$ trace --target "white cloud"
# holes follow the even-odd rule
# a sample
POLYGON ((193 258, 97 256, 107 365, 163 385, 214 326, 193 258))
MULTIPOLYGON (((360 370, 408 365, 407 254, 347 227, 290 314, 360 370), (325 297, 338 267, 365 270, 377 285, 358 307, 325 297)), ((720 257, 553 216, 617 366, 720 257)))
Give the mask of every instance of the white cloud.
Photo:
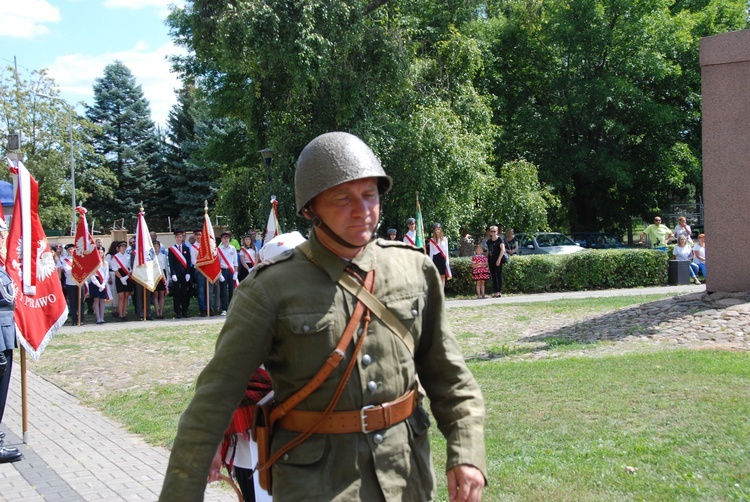
POLYGON ((60 11, 46 0, 25 0, 21 1, 11 0, 1 0, 0 5, 0 37, 31 39, 39 35, 46 35, 50 31, 45 24, 60 22, 60 11))
POLYGON ((89 104, 93 104, 93 89, 96 79, 103 77, 104 67, 117 60, 121 61, 129 68, 136 80, 136 84, 141 86, 145 97, 149 101, 154 122, 164 126, 170 109, 176 101, 174 90, 179 88, 181 84, 176 75, 170 72, 171 66, 166 56, 185 53, 170 43, 151 50, 145 42, 138 42, 132 49, 95 55, 81 54, 72 54, 58 57, 49 68, 50 75, 60 87, 62 95, 71 102, 84 101, 89 104))
POLYGON ((170 6, 184 6, 184 0, 106 0, 103 5, 107 8, 123 8, 133 10, 138 10, 153 7, 157 7, 160 17, 164 17, 169 11, 170 6))

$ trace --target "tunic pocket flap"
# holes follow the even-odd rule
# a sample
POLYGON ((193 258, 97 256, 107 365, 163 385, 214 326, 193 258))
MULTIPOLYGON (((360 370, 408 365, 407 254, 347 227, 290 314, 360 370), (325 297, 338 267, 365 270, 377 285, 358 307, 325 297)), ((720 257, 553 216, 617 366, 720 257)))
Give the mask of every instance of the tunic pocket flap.
MULTIPOLYGON (((280 464, 297 465, 306 465, 313 464, 321 460, 325 454, 327 438, 325 435, 313 435, 300 445, 292 449, 281 457, 277 462, 280 464)), ((293 439, 299 433, 277 433, 279 439, 278 446, 280 448, 288 441, 293 439)))
POLYGON ((332 318, 325 313, 322 316, 321 313, 311 313, 309 314, 287 314, 279 317, 279 321, 284 324, 291 333, 304 335, 305 334, 327 332, 332 326, 333 322, 332 318))

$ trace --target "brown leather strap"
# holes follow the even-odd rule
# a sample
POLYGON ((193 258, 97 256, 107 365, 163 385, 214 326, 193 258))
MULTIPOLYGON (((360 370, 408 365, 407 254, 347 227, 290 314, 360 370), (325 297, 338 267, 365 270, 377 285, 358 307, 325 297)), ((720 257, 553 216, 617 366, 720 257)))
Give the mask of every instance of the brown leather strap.
MULTIPOLYGON (((333 412, 327 415, 315 429, 315 434, 340 434, 361 432, 365 433, 385 429, 406 419, 415 411, 417 400, 417 392, 411 390, 396 400, 380 405, 365 407, 360 410, 333 412)), ((307 430, 320 419, 322 412, 292 410, 277 423, 280 427, 288 430, 301 432, 307 430)))
MULTIPOLYGON (((347 347, 353 338, 353 334, 359 324, 362 317, 366 309, 364 304, 360 301, 358 301, 351 317, 337 346, 314 377, 298 391, 276 407, 273 411, 270 418, 272 424, 293 409, 301 402, 305 399, 325 381, 331 373, 339 364, 343 358, 347 347)), ((371 290, 374 284, 374 273, 370 273, 366 275, 365 284, 365 288, 371 290)))
MULTIPOLYGON (((263 471, 269 468, 287 452, 306 441, 333 410, 338 403, 356 362, 358 353, 364 341, 371 318, 369 312, 361 301, 358 301, 353 314, 346 326, 345 331, 337 347, 323 366, 312 380, 292 396, 278 406, 271 412, 269 428, 273 431, 274 423, 289 412, 296 405, 312 393, 330 374, 344 356, 344 352, 348 344, 352 340, 354 331, 364 315, 364 320, 362 332, 356 344, 349 364, 331 399, 326 408, 311 425, 292 440, 279 449, 265 464, 256 466, 256 471, 263 471), (290 406, 286 406, 290 403, 294 404, 290 406), (283 407, 283 411, 278 411, 283 407)), ((364 286, 369 290, 374 289, 375 275, 375 270, 368 272, 364 281, 364 286)))

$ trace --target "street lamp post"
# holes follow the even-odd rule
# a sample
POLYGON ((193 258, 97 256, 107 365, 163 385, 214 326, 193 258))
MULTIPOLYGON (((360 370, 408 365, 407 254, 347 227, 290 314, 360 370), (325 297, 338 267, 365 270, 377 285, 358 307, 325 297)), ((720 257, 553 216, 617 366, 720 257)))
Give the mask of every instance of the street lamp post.
POLYGON ((273 150, 270 148, 265 148, 257 152, 261 154, 264 160, 267 172, 267 185, 270 186, 270 167, 273 156, 273 150))
POLYGON ((40 93, 36 93, 37 96, 61 102, 66 108, 68 112, 69 126, 70 156, 70 166, 72 191, 72 212, 71 235, 75 235, 75 231, 77 219, 76 211, 75 176, 73 132, 73 115, 72 108, 66 101, 59 97, 40 93))

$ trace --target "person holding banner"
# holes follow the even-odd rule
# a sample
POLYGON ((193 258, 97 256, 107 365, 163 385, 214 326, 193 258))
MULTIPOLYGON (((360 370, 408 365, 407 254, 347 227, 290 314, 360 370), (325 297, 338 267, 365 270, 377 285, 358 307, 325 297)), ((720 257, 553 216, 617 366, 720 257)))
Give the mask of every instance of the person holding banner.
POLYGON ((156 240, 152 241, 162 275, 162 277, 153 293, 153 303, 155 311, 155 319, 163 319, 163 311, 165 300, 165 296, 168 291, 167 284, 167 279, 170 275, 169 270, 168 256, 163 251, 160 241, 156 240))
POLYGON ((118 299, 118 304, 117 304, 120 323, 128 320, 127 317, 128 297, 133 291, 133 282, 130 277, 131 271, 130 265, 131 263, 130 256, 127 250, 127 241, 121 241, 118 245, 118 252, 112 256, 110 263, 110 268, 115 278, 115 282, 118 299))
POLYGON ((81 299, 82 292, 80 287, 73 277, 73 251, 75 248, 75 244, 66 244, 65 249, 68 254, 62 258, 63 272, 65 276, 65 292, 68 304, 69 315, 72 325, 84 325, 84 320, 83 303, 81 299))
POLYGON ((109 267, 105 259, 105 248, 98 245, 97 250, 101 259, 101 265, 93 276, 89 280, 89 297, 93 299, 93 309, 97 324, 101 324, 105 323, 104 317, 105 305, 106 301, 111 298, 108 285, 110 272, 109 267))
POLYGON ((221 268, 220 289, 221 315, 226 315, 230 303, 232 299, 235 287, 239 284, 237 266, 238 268, 237 251, 231 243, 231 232, 226 231, 221 234, 221 244, 217 249, 221 268))
POLYGON ((429 255, 439 272, 444 289, 447 277, 449 280, 452 276, 449 263, 449 250, 447 237, 444 236, 442 226, 439 222, 433 225, 433 236, 429 241, 429 255))
POLYGON ((192 267, 192 262, 190 249, 188 245, 184 243, 185 235, 184 231, 179 229, 174 231, 175 244, 169 248, 169 268, 171 272, 172 283, 170 284, 170 288, 173 298, 175 314, 176 318, 188 317, 188 310, 190 298, 190 283, 192 267))
POLYGON ((435 500, 436 492, 430 449, 428 414, 423 408, 422 388, 428 399, 437 428, 445 437, 448 497, 455 502, 479 502, 486 482, 486 459, 484 441, 484 403, 481 390, 468 368, 447 317, 441 279, 431 260, 414 247, 373 237, 380 220, 381 197, 391 189, 392 181, 371 149, 362 140, 348 133, 336 132, 319 135, 305 147, 298 158, 295 176, 296 213, 312 223, 309 240, 269 261, 260 262, 238 289, 217 342, 214 356, 198 378, 192 402, 181 416, 159 500, 181 502, 202 500, 213 458, 252 375, 263 363, 272 379, 275 403, 270 444, 264 444, 263 453, 274 455, 259 471, 273 474, 272 496, 279 501, 386 500, 418 501, 435 500))

